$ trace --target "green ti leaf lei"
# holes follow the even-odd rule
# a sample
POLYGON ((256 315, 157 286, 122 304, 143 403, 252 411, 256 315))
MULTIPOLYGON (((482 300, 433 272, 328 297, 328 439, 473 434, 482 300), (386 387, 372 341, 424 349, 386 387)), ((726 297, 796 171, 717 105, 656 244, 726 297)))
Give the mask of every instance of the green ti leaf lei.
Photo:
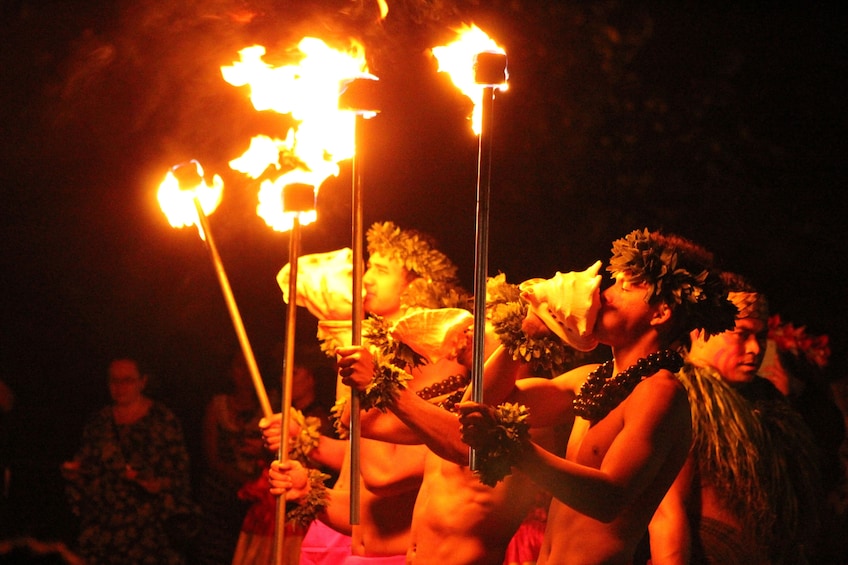
POLYGON ((309 465, 309 455, 318 445, 320 437, 320 421, 317 417, 306 416, 298 409, 291 407, 291 417, 298 425, 300 430, 299 434, 290 440, 289 449, 289 457, 298 461, 305 465, 309 465))
POLYGON ((529 424, 527 420, 530 412, 525 406, 511 403, 504 403, 494 408, 493 415, 496 424, 486 448, 477 449, 478 467, 474 472, 482 483, 488 486, 493 487, 512 472, 512 467, 530 442, 529 424))
MULTIPOLYGON (((372 355, 375 367, 374 379, 360 395, 360 408, 367 410, 373 408, 386 412, 393 402, 401 389, 406 387, 412 376, 402 368, 418 366, 426 363, 426 359, 404 343, 391 339, 388 325, 382 317, 372 316, 363 320, 362 331, 363 342, 367 344, 372 355)), ((340 420, 349 397, 342 397, 337 400, 331 411, 334 428, 341 438, 348 438, 348 431, 340 420)))
POLYGON ((327 488, 325 482, 330 476, 316 469, 312 468, 308 470, 308 479, 309 487, 307 495, 300 500, 294 503, 290 502, 286 504, 286 521, 302 528, 308 527, 310 523, 316 519, 329 503, 329 497, 327 488))

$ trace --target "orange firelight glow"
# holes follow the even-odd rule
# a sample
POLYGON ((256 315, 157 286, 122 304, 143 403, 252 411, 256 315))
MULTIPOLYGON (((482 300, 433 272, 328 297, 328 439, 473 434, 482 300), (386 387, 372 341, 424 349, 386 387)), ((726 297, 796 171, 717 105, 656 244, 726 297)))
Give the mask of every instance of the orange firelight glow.
POLYGON ((291 116, 295 124, 283 139, 260 136, 255 137, 244 154, 230 162, 230 167, 255 179, 265 176, 260 185, 257 213, 269 226, 278 231, 290 231, 296 213, 300 223, 304 225, 315 221, 315 211, 286 212, 282 208, 283 188, 292 183, 308 184, 318 188, 325 179, 339 174, 339 162, 353 157, 355 150, 355 133, 356 115, 352 112, 339 109, 339 94, 346 81, 368 76, 363 47, 353 43, 348 51, 339 51, 331 48, 320 39, 306 37, 297 44, 297 63, 274 67, 263 60, 267 50, 261 46, 246 47, 239 52, 240 60, 221 68, 224 80, 237 87, 248 86, 253 107, 258 111, 273 111, 291 116))
POLYGON ((179 228, 193 225, 197 226, 199 236, 204 240, 206 239, 198 214, 196 200, 204 214, 208 216, 216 210, 221 201, 224 186, 223 181, 219 175, 214 175, 210 184, 204 176, 204 172, 199 162, 193 161, 175 166, 170 169, 158 189, 157 198, 162 210, 172 227, 179 228))
MULTIPOLYGON (((478 84, 475 80, 475 58, 478 54, 486 52, 504 54, 504 49, 500 46, 483 31, 472 23, 456 30, 458 39, 448 45, 435 47, 430 49, 438 62, 438 71, 447 73, 456 87, 467 96, 475 104, 472 116, 472 130, 479 136, 482 128, 482 109, 481 102, 485 85, 478 84)), ((497 89, 502 91, 508 89, 505 81, 502 85, 497 85, 497 89)))

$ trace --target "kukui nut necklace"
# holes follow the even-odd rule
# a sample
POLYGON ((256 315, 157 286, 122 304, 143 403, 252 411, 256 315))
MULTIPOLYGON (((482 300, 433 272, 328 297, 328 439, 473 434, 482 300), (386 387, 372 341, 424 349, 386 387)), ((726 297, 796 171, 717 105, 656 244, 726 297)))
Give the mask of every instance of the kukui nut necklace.
POLYGON ((580 391, 573 403, 575 414, 594 423, 604 418, 625 399, 642 380, 662 369, 677 372, 682 366, 683 360, 680 354, 673 350, 666 350, 650 354, 646 358, 642 358, 625 370, 612 377, 613 365, 613 359, 604 363, 591 373, 581 387, 580 391))
POLYGON ((438 403, 438 406, 450 411, 452 411, 455 405, 462 397, 466 388, 470 381, 470 375, 466 374, 456 374, 448 377, 443 380, 419 390, 416 394, 424 400, 429 400, 446 395, 447 397, 438 403))

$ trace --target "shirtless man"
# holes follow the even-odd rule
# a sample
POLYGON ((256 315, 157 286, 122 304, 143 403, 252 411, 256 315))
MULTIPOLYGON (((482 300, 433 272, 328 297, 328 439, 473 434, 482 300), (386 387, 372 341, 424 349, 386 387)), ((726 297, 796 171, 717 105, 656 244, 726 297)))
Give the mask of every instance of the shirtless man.
MULTIPOLYGON (((406 563, 453 565, 484 564, 501 565, 510 540, 536 500, 540 489, 524 476, 516 475, 494 486, 484 485, 468 467, 469 449, 461 440, 457 418, 450 401, 442 402, 453 393, 462 393, 470 379, 458 378, 469 374, 470 363, 470 339, 460 352, 461 371, 448 387, 449 381, 434 379, 415 370, 411 374, 414 387, 399 387, 394 391, 388 415, 372 409, 362 415, 362 433, 398 442, 424 443, 429 449, 425 458, 424 475, 412 516, 411 537, 406 563)), ((352 347, 338 349, 340 373, 345 383, 364 391, 372 381, 374 370, 373 360, 366 348, 352 347)), ((487 367, 500 367, 502 373, 515 374, 515 362, 500 345, 487 360, 487 367)), ((440 359, 433 366, 441 365, 446 360, 440 359)))
POLYGON ((696 327, 712 334, 732 328, 736 309, 728 300, 717 274, 711 271, 712 257, 704 249, 678 236, 638 230, 613 243, 613 255, 608 269, 616 282, 603 292, 593 337, 612 349, 613 359, 598 367, 580 367, 552 380, 518 379, 509 400, 527 406, 532 426, 545 426, 576 415, 564 458, 530 441, 506 443, 499 438, 495 412, 485 404, 463 403, 459 408, 463 439, 483 454, 506 448, 506 460, 514 470, 525 474, 553 495, 539 564, 629 564, 654 512, 685 461, 691 442, 691 424, 686 391, 674 375, 683 362, 675 349, 696 327))
MULTIPOLYGON (((329 502, 319 518, 340 532, 350 528, 352 538, 351 555, 345 563, 377 562, 382 563, 404 563, 409 540, 409 531, 413 507, 424 470, 425 447, 420 445, 405 445, 363 438, 360 444, 360 469, 362 482, 359 524, 350 527, 347 449, 338 483, 329 492, 329 502)), ((363 276, 364 310, 388 323, 398 320, 411 307, 438 307, 464 300, 465 294, 456 282, 456 268, 445 255, 438 251, 429 237, 413 230, 401 230, 390 222, 372 225, 367 234, 369 257, 367 269, 363 276)), ((275 462, 271 468, 272 494, 281 495, 291 490, 289 472, 300 467, 296 460, 284 463, 275 462)), ((279 418, 266 423, 263 433, 270 447, 279 445, 279 418)), ((457 363, 450 367, 439 367, 438 370, 456 370, 457 363)), ((297 494, 288 494, 287 499, 297 499, 297 494)), ((324 452, 332 451, 323 445, 324 452)))

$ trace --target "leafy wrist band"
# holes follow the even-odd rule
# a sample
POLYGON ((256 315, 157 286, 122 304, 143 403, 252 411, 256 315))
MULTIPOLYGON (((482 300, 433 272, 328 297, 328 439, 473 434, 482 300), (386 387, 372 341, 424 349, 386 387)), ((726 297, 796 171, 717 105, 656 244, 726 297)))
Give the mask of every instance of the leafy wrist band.
POLYGON ((373 379, 362 393, 360 400, 362 409, 367 410, 374 407, 385 413, 396 399, 401 390, 407 388, 407 383, 412 379, 411 375, 402 369, 391 363, 383 362, 376 367, 373 379))
POLYGON ((309 487, 307 495, 297 503, 290 505, 286 512, 286 521, 300 527, 306 527, 317 518, 320 513, 325 509, 329 502, 328 491, 324 481, 331 477, 328 475, 316 469, 308 469, 308 481, 309 487))
POLYGON ((494 422, 487 445, 475 449, 478 462, 478 468, 475 473, 483 484, 493 487, 511 473, 511 468, 530 445, 529 425, 527 421, 529 411, 526 406, 510 403, 504 403, 494 408, 492 415, 494 422))
POLYGON ((292 407, 291 412, 291 416, 297 424, 300 430, 297 436, 291 438, 289 448, 289 457, 297 460, 304 464, 307 464, 311 452, 318 447, 321 435, 320 430, 320 420, 314 417, 306 416, 298 409, 292 407))

